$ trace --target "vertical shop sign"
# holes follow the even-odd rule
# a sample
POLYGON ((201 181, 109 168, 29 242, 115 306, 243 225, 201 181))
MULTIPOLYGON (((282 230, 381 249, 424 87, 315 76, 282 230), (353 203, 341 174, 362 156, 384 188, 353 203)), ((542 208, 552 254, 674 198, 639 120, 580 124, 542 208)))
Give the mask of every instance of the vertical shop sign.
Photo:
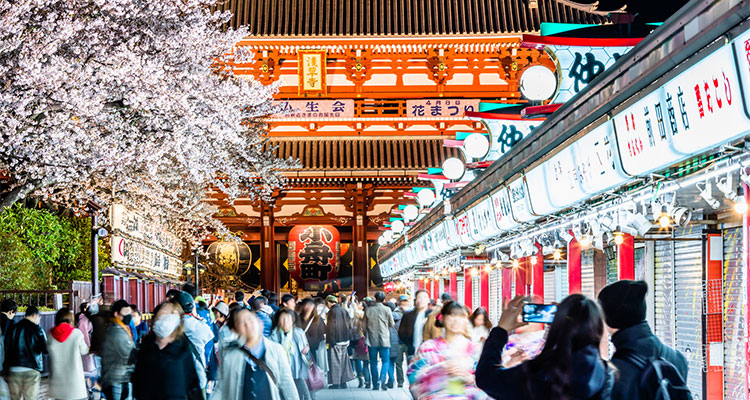
POLYGON ((298 69, 299 95, 327 95, 326 70, 326 50, 298 50, 298 69))
MULTIPOLYGON (((551 200, 552 197, 549 192, 550 189, 558 189, 554 186, 548 185, 545 175, 545 163, 532 169, 524 175, 524 181, 528 195, 527 197, 531 214, 538 216, 550 214, 560 209, 562 207, 556 207, 551 200)), ((562 190, 568 190, 565 186, 562 190)))
POLYGON ((514 219, 519 222, 525 222, 534 220, 535 216, 531 212, 528 200, 529 195, 523 178, 520 178, 508 184, 508 187, 511 205, 511 209, 514 219))
POLYGON ((461 245, 467 246, 473 244, 473 242, 470 234, 469 221, 468 215, 465 212, 458 215, 455 219, 455 223, 456 229, 461 245))
POLYGON ((739 74, 743 89, 742 94, 744 98, 745 108, 749 116, 750 114, 750 29, 736 38, 733 43, 736 59, 738 66, 739 74))
POLYGON ((475 206, 468 210, 467 214, 469 218, 469 222, 470 234, 474 242, 476 242, 490 238, 500 233, 495 222, 495 215, 492 205, 492 201, 490 198, 486 198, 475 206))

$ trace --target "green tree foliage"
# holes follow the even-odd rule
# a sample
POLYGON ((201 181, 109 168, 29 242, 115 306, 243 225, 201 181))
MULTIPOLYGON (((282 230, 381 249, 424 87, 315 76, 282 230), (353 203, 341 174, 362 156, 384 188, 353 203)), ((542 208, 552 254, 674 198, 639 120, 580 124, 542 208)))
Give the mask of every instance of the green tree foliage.
MULTIPOLYGON (((18 204, 0 212, 0 289, 52 289, 65 287, 70 280, 90 280, 90 220, 86 218, 63 217, 44 209, 27 208, 18 204)), ((100 270, 109 265, 109 253, 104 242, 100 242, 100 270)))

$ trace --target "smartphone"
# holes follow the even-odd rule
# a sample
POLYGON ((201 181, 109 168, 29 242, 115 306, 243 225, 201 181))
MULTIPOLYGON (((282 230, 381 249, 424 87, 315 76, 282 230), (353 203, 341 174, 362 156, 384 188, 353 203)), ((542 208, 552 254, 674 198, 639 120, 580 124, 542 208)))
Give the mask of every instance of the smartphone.
POLYGON ((354 297, 356 295, 356 291, 353 291, 350 296, 350 297, 354 297))
POLYGON ((553 322, 555 314, 557 310, 557 304, 541 304, 530 303, 523 305, 522 321, 526 322, 537 323, 544 323, 549 324, 553 322))

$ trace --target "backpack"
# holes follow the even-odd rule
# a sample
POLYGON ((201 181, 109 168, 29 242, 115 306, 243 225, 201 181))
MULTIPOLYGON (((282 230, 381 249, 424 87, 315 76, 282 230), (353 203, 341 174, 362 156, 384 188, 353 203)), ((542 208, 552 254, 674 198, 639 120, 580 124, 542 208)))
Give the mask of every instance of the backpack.
POLYGON ((646 400, 692 400, 693 398, 684 378, 673 364, 662 357, 654 357, 648 358, 630 351, 621 351, 616 354, 618 358, 629 362, 634 365, 641 371, 638 383, 640 398, 646 400))

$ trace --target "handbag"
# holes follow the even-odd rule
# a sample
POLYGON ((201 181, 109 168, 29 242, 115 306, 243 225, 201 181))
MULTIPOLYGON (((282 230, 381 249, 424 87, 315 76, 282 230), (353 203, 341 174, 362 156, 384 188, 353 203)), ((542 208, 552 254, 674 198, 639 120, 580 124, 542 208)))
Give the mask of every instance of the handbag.
POLYGON ((313 362, 310 362, 308 369, 308 376, 306 379, 306 383, 308 387, 311 392, 317 391, 323 389, 325 386, 325 380, 323 371, 313 362))
POLYGON ((367 355, 368 353, 368 348, 366 344, 366 340, 364 336, 361 336, 357 343, 355 350, 358 355, 367 355))

